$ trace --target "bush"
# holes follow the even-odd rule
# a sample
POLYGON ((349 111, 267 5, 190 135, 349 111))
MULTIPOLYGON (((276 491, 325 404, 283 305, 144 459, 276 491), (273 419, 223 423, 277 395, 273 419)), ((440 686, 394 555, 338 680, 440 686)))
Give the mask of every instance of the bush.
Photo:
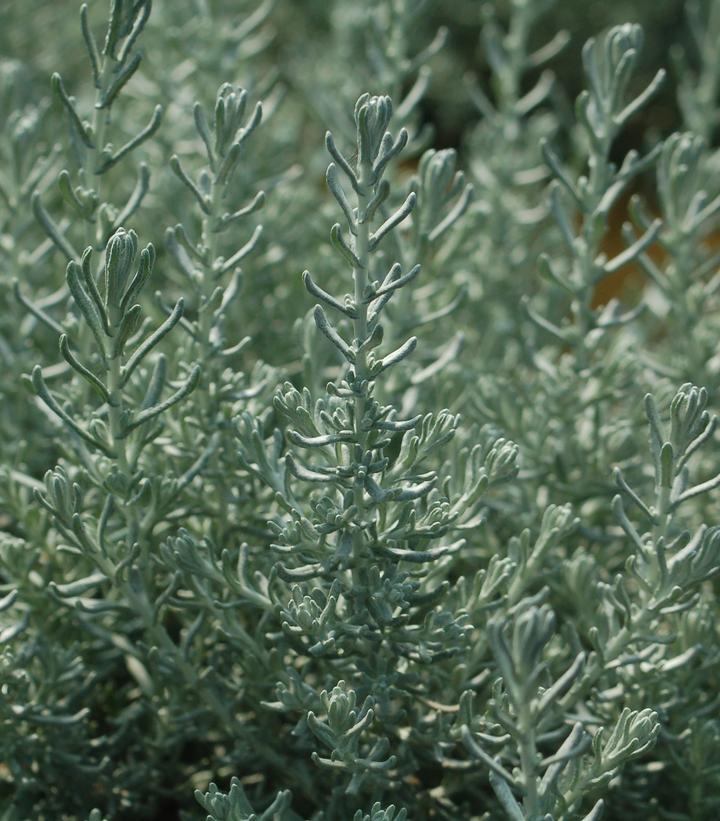
POLYGON ((405 0, 207 3, 113 0, 103 29, 102 9, 82 5, 78 27, 58 4, 9 2, 3 10, 5 51, 30 57, 3 60, 0 204, 2 405, 0 491, 0 819, 426 820, 431 819, 716 819, 720 810, 720 654, 716 576, 720 566, 716 416, 720 291, 719 2, 687 3, 685 30, 650 4, 606 4, 588 16, 602 31, 574 51, 583 29, 573 5, 511 0, 484 5, 405 0), (649 69, 643 54, 665 59, 667 30, 677 37, 672 75, 649 69), (639 24, 624 21, 630 10, 650 26, 649 53, 639 24))

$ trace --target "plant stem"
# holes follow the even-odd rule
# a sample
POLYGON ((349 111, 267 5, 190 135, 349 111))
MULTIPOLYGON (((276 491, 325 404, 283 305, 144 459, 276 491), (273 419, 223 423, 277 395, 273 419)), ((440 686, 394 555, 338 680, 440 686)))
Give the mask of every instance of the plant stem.
MULTIPOLYGON (((368 280, 370 227, 366 217, 367 205, 372 194, 372 169, 369 163, 365 162, 359 164, 359 173, 357 199, 356 242, 356 256, 360 264, 353 267, 354 293, 354 300, 356 308, 356 316, 354 320, 354 335, 359 346, 367 338, 367 316, 368 308, 364 300, 368 280)), ((366 399, 367 383, 367 361, 365 348, 358 350, 355 366, 356 378, 354 408, 354 424, 355 440, 360 450, 359 456, 361 460, 365 453, 367 440, 367 431, 362 427, 367 407, 366 399)), ((364 489, 362 480, 356 477, 354 488, 354 504, 357 510, 356 519, 361 525, 364 518, 364 489)), ((363 536, 361 528, 356 528, 353 535, 353 557, 356 564, 362 554, 363 546, 363 536)), ((352 574, 357 581, 355 567, 352 574)))
POLYGON ((539 808, 539 799, 537 785, 537 754, 534 722, 529 707, 529 698, 524 700, 518 716, 518 723, 521 731, 520 748, 520 762, 523 775, 523 784, 524 788, 523 807, 527 818, 533 820, 540 817, 539 808))
MULTIPOLYGON (((99 87, 96 92, 92 118, 92 129, 94 148, 88 149, 85 153, 83 171, 83 179, 86 186, 93 188, 100 203, 102 181, 103 175, 96 173, 104 143, 106 129, 109 122, 110 112, 108 108, 98 108, 97 105, 104 96, 111 67, 111 60, 107 55, 103 60, 99 82, 99 87)), ((95 235, 93 239, 90 224, 86 223, 86 245, 91 245, 96 249, 103 248, 105 239, 102 234, 102 224, 96 212, 95 218, 95 235)))

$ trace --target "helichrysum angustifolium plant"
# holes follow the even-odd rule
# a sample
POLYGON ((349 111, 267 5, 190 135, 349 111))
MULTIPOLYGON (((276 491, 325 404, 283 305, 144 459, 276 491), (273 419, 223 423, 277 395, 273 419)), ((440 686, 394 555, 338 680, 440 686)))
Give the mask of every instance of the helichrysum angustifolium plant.
POLYGON ((720 154, 719 1, 686 2, 677 44, 648 42, 664 18, 642 4, 607 3, 597 20, 610 28, 576 36, 577 15, 561 0, 442 4, 436 0, 186 2, 116 0, 81 6, 78 18, 10 2, 0 12, 0 45, 10 30, 22 47, 0 59, 0 354, 4 367, 0 423, 0 819, 287 821, 559 821, 633 818, 712 821, 720 814, 720 646, 717 593, 720 558, 720 462, 718 457, 720 154), (670 68, 647 66, 647 54, 670 53, 670 68))

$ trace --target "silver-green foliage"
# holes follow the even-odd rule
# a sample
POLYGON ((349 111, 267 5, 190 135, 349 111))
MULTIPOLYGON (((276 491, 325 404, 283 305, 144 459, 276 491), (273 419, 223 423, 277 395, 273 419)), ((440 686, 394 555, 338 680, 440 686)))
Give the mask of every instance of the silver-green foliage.
MULTIPOLYGON (((517 0, 476 5, 402 0, 322 3, 111 0, 104 38, 95 39, 97 7, 81 6, 79 30, 55 20, 67 63, 42 87, 33 65, 2 61, 0 141, 0 357, 5 367, 0 393, 0 817, 6 819, 206 818, 210 821, 406 821, 410 819, 715 819, 720 811, 720 649, 716 579, 720 566, 717 435, 720 176, 717 38, 720 2, 687 2, 690 37, 673 76, 644 73, 642 27, 627 22, 600 33, 582 48, 583 85, 572 114, 561 98, 573 81, 552 71, 569 36, 547 28, 573 16, 562 2, 517 0), (468 84, 454 82, 466 34, 479 35, 483 62, 468 84), (665 101, 676 78, 681 124, 663 137, 651 123, 665 101), (457 99, 465 112, 455 148, 433 144, 433 126, 457 121, 457 99), (604 291, 627 271, 635 277, 608 300, 604 291)), ((34 23, 8 5, 7 19, 33 34, 34 23)))

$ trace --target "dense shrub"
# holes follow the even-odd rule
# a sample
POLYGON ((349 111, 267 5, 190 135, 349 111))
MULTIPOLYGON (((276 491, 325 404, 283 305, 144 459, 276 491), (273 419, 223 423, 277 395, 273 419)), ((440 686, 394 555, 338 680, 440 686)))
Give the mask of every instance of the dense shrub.
POLYGON ((576 4, 537 0, 442 3, 437 0, 166 2, 119 0, 82 6, 78 22, 63 4, 9 2, 0 10, 0 283, 0 394, 0 819, 148 819, 416 821, 420 819, 716 819, 720 813, 720 649, 715 576, 720 568, 717 443, 720 179, 720 2, 597 4, 582 17, 576 4))

